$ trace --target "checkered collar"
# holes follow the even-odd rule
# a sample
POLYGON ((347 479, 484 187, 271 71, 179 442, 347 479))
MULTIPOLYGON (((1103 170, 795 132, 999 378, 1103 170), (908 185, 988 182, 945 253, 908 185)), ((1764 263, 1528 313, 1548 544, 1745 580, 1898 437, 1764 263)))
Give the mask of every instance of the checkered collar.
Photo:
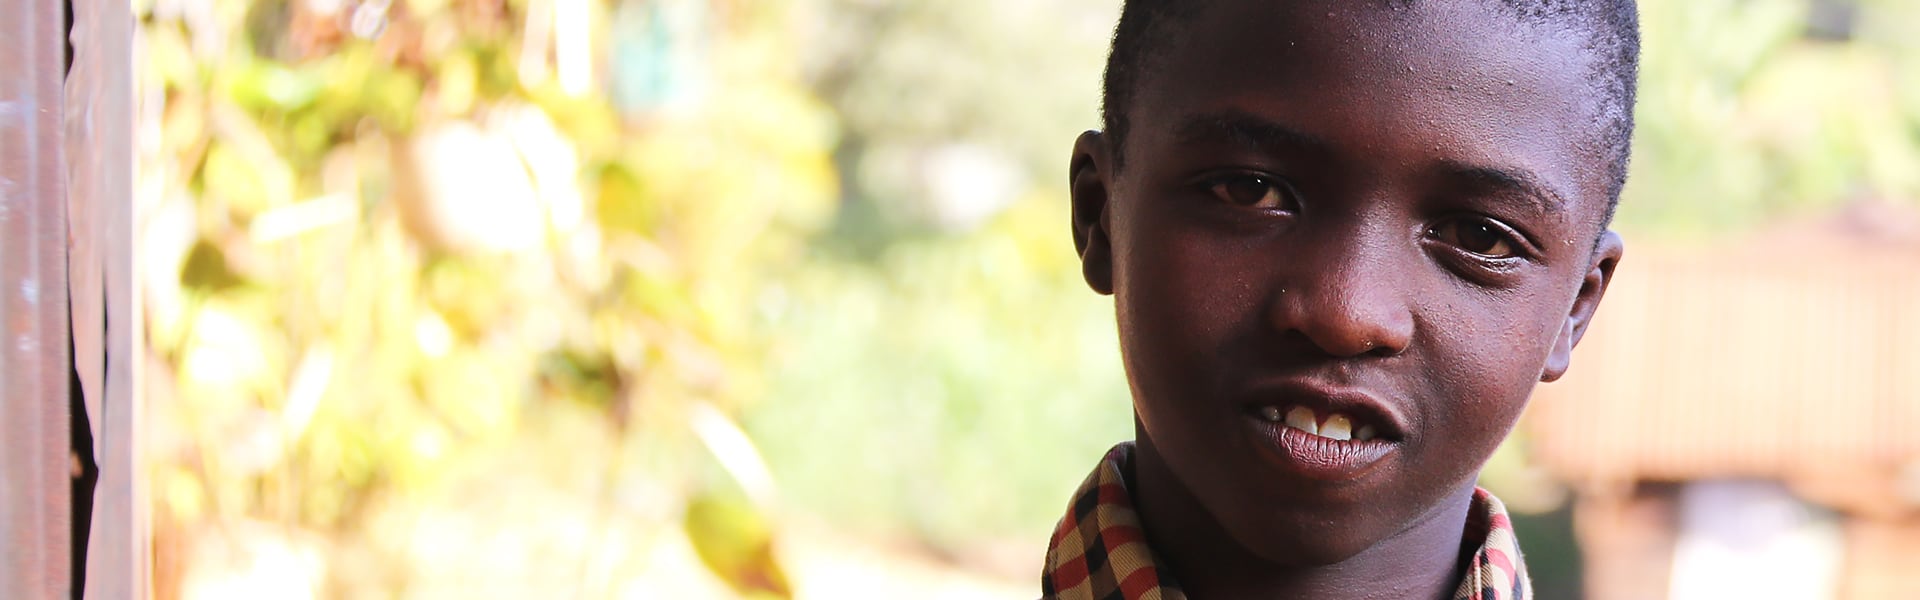
MULTIPOLYGON (((1061 519, 1052 536, 1042 577, 1043 600, 1186 600, 1185 594, 1170 572, 1164 572, 1147 542, 1126 483, 1133 456, 1133 442, 1124 442, 1111 449, 1075 494, 1067 514, 1061 519)), ((1509 518, 1502 503, 1485 490, 1476 488, 1469 513, 1468 531, 1485 532, 1485 541, 1475 552, 1452 600, 1527 600, 1533 596, 1509 518)))

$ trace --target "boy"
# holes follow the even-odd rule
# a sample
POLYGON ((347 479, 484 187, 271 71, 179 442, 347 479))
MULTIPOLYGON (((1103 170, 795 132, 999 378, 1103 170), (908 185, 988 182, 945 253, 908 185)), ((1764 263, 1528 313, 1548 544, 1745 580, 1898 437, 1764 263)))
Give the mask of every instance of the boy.
POLYGON ((1608 224, 1625 176, 1638 51, 1637 15, 1632 0, 1129 0, 1117 29, 1105 83, 1104 130, 1079 137, 1070 166, 1074 237, 1090 287, 1113 296, 1136 419, 1136 441, 1113 448, 1082 486, 1053 537, 1042 579, 1046 598, 1081 598, 1526 598, 1532 594, 1502 504, 1474 484, 1477 471, 1515 423, 1535 382, 1558 379, 1599 303, 1624 249, 1608 224))

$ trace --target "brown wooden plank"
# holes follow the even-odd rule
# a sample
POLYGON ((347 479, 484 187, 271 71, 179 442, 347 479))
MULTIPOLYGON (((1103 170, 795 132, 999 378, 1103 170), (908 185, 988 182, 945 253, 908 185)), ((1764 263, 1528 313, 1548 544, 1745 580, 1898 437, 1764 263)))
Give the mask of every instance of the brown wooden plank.
POLYGON ((145 480, 140 469, 141 412, 137 379, 141 331, 133 263, 137 208, 133 198, 134 155, 133 130, 134 100, 133 19, 129 2, 75 0, 72 38, 75 57, 66 84, 66 126, 73 261, 70 266, 74 296, 76 362, 95 434, 94 456, 99 468, 85 574, 85 590, 87 598, 140 599, 150 597, 150 531, 145 480))
POLYGON ((38 0, 0 0, 0 81, 0 483, 0 593, 11 599, 68 598, 71 583, 68 391, 69 382, 64 173, 62 168, 61 83, 64 70, 64 18, 61 3, 38 0))

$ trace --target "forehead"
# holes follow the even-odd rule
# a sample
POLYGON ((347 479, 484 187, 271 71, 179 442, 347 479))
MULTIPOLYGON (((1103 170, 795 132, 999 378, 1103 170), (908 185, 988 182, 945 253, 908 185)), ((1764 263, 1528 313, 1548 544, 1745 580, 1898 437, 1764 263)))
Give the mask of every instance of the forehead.
POLYGON ((1409 6, 1388 6, 1375 2, 1305 0, 1297 2, 1234 1, 1215 4, 1188 17, 1157 54, 1130 107, 1136 133, 1166 142, 1179 138, 1183 124, 1206 115, 1232 113, 1254 114, 1323 141, 1338 155, 1383 167, 1415 167, 1434 162, 1510 167, 1537 175, 1549 186, 1583 204, 1605 202, 1606 186, 1601 126, 1595 116, 1598 88, 1590 83, 1591 60, 1585 33, 1556 19, 1526 22, 1488 0, 1429 0, 1409 6))

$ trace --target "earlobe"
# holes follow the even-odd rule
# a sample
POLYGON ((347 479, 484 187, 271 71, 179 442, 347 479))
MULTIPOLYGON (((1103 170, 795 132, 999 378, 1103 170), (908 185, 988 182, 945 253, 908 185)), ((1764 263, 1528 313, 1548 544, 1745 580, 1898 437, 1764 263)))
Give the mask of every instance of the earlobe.
POLYGON ((1574 336, 1572 317, 1563 322, 1562 327, 1556 336, 1540 377, 1540 382, 1555 382, 1563 376, 1569 368, 1574 336))
POLYGON ((1073 237, 1077 252, 1081 258, 1084 277, 1090 287, 1100 294, 1113 294, 1112 253, 1107 230, 1107 212, 1110 187, 1107 180, 1110 154, 1104 134, 1098 131, 1089 131, 1080 135, 1075 144, 1069 170, 1073 237))
POLYGON ((1540 376, 1541 382, 1551 382, 1560 379, 1570 367, 1572 349, 1580 342, 1593 318, 1618 265, 1624 254, 1624 242, 1614 231, 1605 231, 1595 247, 1589 269, 1583 279, 1570 310, 1557 335, 1540 376))

